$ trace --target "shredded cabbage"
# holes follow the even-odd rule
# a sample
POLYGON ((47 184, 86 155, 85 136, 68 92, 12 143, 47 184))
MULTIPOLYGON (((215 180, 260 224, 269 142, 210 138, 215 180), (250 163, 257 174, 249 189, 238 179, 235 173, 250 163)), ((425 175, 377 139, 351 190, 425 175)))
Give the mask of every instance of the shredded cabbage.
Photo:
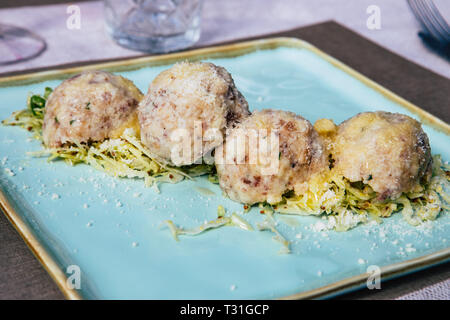
POLYGON ((24 128, 33 133, 34 138, 38 140, 42 140, 42 128, 44 116, 44 110, 46 101, 53 89, 46 87, 44 95, 35 95, 29 94, 27 100, 27 108, 23 110, 19 111, 13 113, 10 118, 2 121, 3 125, 18 126, 24 128))
POLYGON ((212 229, 216 229, 225 226, 234 226, 247 231, 252 231, 254 230, 250 223, 235 213, 233 213, 229 216, 225 216, 227 215, 223 206, 218 206, 217 212, 218 216, 216 220, 207 221, 199 226, 192 229, 185 229, 182 227, 176 226, 172 220, 165 220, 164 222, 168 227, 173 237, 177 241, 179 241, 178 235, 194 236, 198 235, 204 232, 212 229))
POLYGON ((343 177, 330 174, 318 175, 311 180, 308 191, 302 195, 296 195, 291 192, 285 195, 282 202, 274 206, 275 211, 282 214, 307 215, 320 215, 324 214, 335 220, 334 229, 341 231, 347 230, 360 222, 365 222, 369 217, 381 223, 381 218, 389 217, 395 212, 402 210, 402 214, 406 221, 412 225, 417 225, 428 220, 434 220, 444 210, 449 210, 450 198, 448 194, 450 187, 449 165, 442 162, 441 157, 437 155, 433 157, 433 171, 431 181, 418 192, 403 194, 400 198, 382 202, 377 199, 376 194, 370 186, 359 183, 351 183, 343 177))
POLYGON ((262 222, 257 224, 257 226, 258 230, 263 231, 268 230, 275 234, 273 235, 272 239, 282 244, 282 246, 279 252, 281 254, 288 254, 291 252, 290 249, 290 242, 284 237, 281 234, 276 228, 276 224, 269 214, 262 222))

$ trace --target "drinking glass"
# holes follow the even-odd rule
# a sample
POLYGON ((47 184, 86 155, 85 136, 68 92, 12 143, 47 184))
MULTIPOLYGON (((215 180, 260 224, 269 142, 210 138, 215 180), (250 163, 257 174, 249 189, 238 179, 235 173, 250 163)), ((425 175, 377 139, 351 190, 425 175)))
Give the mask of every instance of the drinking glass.
POLYGON ((200 36, 201 14, 202 4, 203 0, 104 0, 105 20, 107 31, 117 43, 125 47, 135 50, 156 53, 163 53, 187 48, 197 42, 200 36))
POLYGON ((46 42, 41 37, 30 31, 16 26, 0 23, 0 65, 5 65, 15 63, 36 57, 46 49, 46 42))

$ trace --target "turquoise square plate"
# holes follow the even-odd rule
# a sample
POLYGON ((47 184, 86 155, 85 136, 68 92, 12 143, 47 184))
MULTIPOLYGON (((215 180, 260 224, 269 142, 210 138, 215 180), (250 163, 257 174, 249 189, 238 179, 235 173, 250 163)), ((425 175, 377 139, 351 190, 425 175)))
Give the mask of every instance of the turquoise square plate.
MULTIPOLYGON (((437 220, 415 227, 408 225, 398 213, 378 224, 361 225, 347 232, 320 231, 320 217, 278 217, 280 232, 291 241, 292 254, 279 254, 279 243, 272 241, 272 233, 226 227, 194 237, 183 237, 176 243, 167 229, 161 228, 162 221, 168 219, 187 228, 217 217, 217 206, 222 205, 230 212, 242 212, 242 206, 223 197, 219 188, 202 177, 172 185, 162 185, 160 194, 145 186, 142 180, 115 179, 85 165, 69 166, 60 161, 48 163, 46 159, 27 157, 26 152, 41 150, 40 143, 31 139, 28 132, 19 128, 0 126, 0 202, 6 215, 68 298, 101 299, 252 299, 328 297, 364 286, 372 266, 381 268, 381 281, 449 260, 450 217, 446 211, 437 220), (80 270, 80 288, 70 288, 75 270, 80 270), (200 192, 205 187, 212 192, 200 192)), ((337 124, 361 111, 382 110, 405 113, 421 121, 430 138, 433 154, 442 154, 443 160, 450 160, 449 136, 450 126, 378 85, 310 45, 297 39, 277 38, 160 56, 143 58, 77 68, 30 74, 0 79, 0 118, 5 119, 14 111, 24 108, 28 92, 41 93, 46 86, 55 87, 65 78, 86 69, 101 69, 117 72, 131 79, 144 93, 154 77, 175 62, 182 60, 207 60, 225 67, 233 76, 237 86, 246 97, 252 109, 277 108, 296 112, 312 122, 323 117, 332 118, 337 124)), ((263 220, 263 216, 255 208, 243 216, 253 224, 263 220)))

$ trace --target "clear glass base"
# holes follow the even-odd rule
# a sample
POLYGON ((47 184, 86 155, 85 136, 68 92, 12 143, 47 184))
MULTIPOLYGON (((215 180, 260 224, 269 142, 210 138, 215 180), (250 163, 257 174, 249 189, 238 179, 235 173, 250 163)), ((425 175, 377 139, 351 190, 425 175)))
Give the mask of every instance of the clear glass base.
POLYGON ((120 45, 127 48, 135 50, 153 53, 165 53, 184 49, 191 46, 199 40, 200 33, 202 0, 134 0, 130 1, 116 0, 104 0, 105 18, 106 29, 113 39, 120 45))
POLYGON ((16 63, 36 57, 46 49, 46 42, 39 36, 28 30, 16 26, 1 24, 0 22, 0 65, 4 65, 16 63))
POLYGON ((166 53, 181 50, 190 47, 198 41, 200 37, 200 28, 192 29, 180 34, 148 37, 150 36, 138 36, 116 30, 112 30, 107 28, 110 35, 118 44, 126 48, 134 50, 152 53, 166 53))

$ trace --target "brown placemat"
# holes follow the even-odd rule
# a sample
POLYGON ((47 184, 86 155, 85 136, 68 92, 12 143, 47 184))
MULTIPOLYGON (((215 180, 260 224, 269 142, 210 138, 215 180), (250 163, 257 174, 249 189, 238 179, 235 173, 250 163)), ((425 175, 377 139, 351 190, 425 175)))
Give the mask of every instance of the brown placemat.
MULTIPOLYGON (((334 22, 323 23, 275 34, 258 37, 252 39, 278 36, 295 37, 307 41, 394 92, 442 119, 448 123, 450 122, 450 80, 404 59, 364 38, 352 31, 334 22)), ((62 299, 63 297, 49 276, 33 256, 24 243, 8 222, 4 215, 0 215, 0 299, 62 299)), ((382 286, 383 290, 364 290, 342 296, 341 298, 362 299, 391 299, 412 291, 412 288, 422 288, 449 278, 450 274, 450 262, 443 265, 419 272, 412 275, 388 282, 382 286)), ((57 66, 57 68, 82 65, 87 63, 73 63, 69 65, 57 66)), ((245 41, 250 39, 243 39, 235 42, 245 41)))

